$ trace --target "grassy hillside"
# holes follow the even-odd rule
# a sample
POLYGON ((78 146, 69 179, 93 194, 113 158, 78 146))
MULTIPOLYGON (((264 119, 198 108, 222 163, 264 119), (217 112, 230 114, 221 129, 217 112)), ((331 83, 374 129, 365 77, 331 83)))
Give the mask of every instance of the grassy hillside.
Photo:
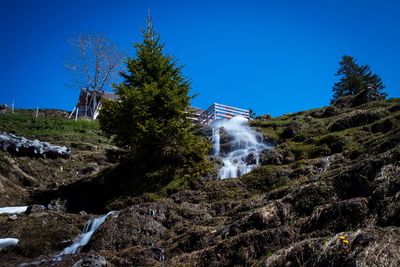
POLYGON ((99 171, 110 164, 105 156, 106 150, 111 147, 109 140, 102 136, 97 122, 86 120, 80 120, 76 121, 67 119, 65 112, 50 110, 42 111, 37 119, 33 115, 33 111, 21 110, 16 110, 15 114, 8 113, 4 114, 0 114, 0 132, 6 132, 32 139, 37 139, 41 141, 46 141, 56 145, 62 145, 71 148, 72 152, 70 159, 31 158, 29 157, 14 157, 8 153, 0 150, 1 159, 0 164, 0 206, 13 205, 20 205, 29 203, 29 192, 39 189, 53 188, 63 184, 78 180, 88 175, 99 171))
MULTIPOLYGON (((84 121, 75 122, 57 118, 45 118, 39 123, 27 115, 0 117, 3 129, 11 129, 4 126, 5 121, 16 132, 73 147, 71 159, 33 159, 24 157, 16 158, 3 151, 0 169, 0 190, 7 187, 10 181, 21 190, 3 189, 0 199, 2 205, 10 203, 16 198, 20 204, 31 199, 24 192, 31 189, 66 199, 73 205, 73 211, 119 209, 119 217, 111 218, 104 223, 81 254, 66 258, 58 265, 67 266, 89 255, 98 254, 116 266, 142 265, 147 266, 233 266, 356 266, 399 266, 400 222, 400 98, 374 102, 354 107, 327 107, 270 118, 266 116, 253 120, 250 124, 263 134, 266 139, 275 144, 275 149, 262 153, 259 168, 237 179, 218 180, 187 177, 172 182, 160 191, 142 190, 142 195, 128 187, 126 179, 135 177, 134 164, 117 167, 106 160, 106 149, 111 146, 99 133, 96 123, 84 121), (32 184, 23 184, 20 179, 27 174, 36 181, 32 184), (88 173, 83 171, 88 166, 94 166, 96 170, 88 173), (346 248, 340 236, 349 243, 346 248), (57 181, 57 185, 51 185, 51 181, 57 181), (28 132, 24 126, 33 128, 28 132)), ((19 234, 28 231, 33 235, 21 235, 24 246, 4 252, 7 259, 22 259, 47 258, 39 250, 45 246, 47 255, 55 254, 62 246, 60 240, 70 239, 81 227, 87 215, 47 212, 52 222, 44 232, 40 221, 31 216, 21 216, 19 225, 1 217, 0 233, 19 234), (62 226, 69 231, 56 231, 62 226)), ((136 182, 136 189, 144 186, 136 182)))

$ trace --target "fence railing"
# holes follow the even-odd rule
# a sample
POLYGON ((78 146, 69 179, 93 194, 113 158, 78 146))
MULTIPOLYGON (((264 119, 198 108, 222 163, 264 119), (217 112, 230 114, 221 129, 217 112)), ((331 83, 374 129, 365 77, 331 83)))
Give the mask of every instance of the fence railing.
POLYGON ((229 119, 236 116, 242 116, 248 119, 250 119, 250 113, 248 109, 243 109, 217 103, 213 103, 209 108, 199 115, 198 120, 199 123, 208 123, 211 121, 221 119, 229 119))

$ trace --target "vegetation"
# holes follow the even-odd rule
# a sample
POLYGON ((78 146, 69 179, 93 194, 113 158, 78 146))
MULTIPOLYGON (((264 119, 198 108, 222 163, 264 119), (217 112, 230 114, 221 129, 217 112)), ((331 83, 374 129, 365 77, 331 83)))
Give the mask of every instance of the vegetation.
POLYGON ((184 175, 186 171, 200 170, 204 167, 202 163, 206 162, 209 149, 209 144, 205 139, 195 134, 195 129, 190 118, 190 98, 189 94, 190 86, 188 79, 183 76, 182 69, 173 57, 164 53, 164 45, 160 41, 159 34, 155 33, 149 17, 148 29, 143 33, 143 43, 135 43, 136 55, 132 58, 127 58, 127 73, 122 73, 123 82, 114 88, 121 101, 105 101, 99 119, 101 128, 107 136, 111 137, 116 144, 127 152, 129 160, 141 166, 145 172, 154 172, 152 176, 163 177, 173 175, 184 175))
POLYGON ((97 144, 100 143, 109 143, 108 139, 100 135, 101 131, 98 122, 86 120, 79 120, 76 122, 57 115, 44 117, 39 116, 38 119, 32 116, 33 112, 31 113, 17 110, 15 114, 2 114, 0 117, 0 131, 12 133, 16 135, 23 136, 27 138, 38 139, 42 141, 54 142, 57 144, 72 142, 76 141, 83 142, 88 142, 97 144))
POLYGON ((372 73, 369 65, 358 65, 356 61, 353 57, 345 55, 339 63, 340 67, 335 75, 340 77, 340 81, 334 84, 333 89, 333 99, 330 101, 333 103, 343 96, 356 95, 363 90, 369 90, 369 93, 375 95, 380 98, 383 99, 388 95, 381 90, 385 88, 381 78, 376 74, 372 73))

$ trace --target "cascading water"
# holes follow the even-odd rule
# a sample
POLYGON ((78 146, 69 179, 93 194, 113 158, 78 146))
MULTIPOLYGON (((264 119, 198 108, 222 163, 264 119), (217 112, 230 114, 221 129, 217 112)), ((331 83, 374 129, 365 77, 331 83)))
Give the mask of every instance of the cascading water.
POLYGON ((247 119, 241 116, 237 116, 230 119, 224 119, 215 121, 212 125, 213 133, 212 137, 213 149, 213 155, 221 158, 223 162, 223 165, 219 172, 219 179, 236 178, 249 172, 259 164, 259 158, 261 151, 271 148, 263 142, 263 137, 249 127, 247 119), (221 146, 221 131, 225 132, 229 140, 228 144, 222 144, 226 147, 222 150, 221 146))
POLYGON ((111 215, 115 214, 115 210, 110 212, 97 218, 90 220, 86 223, 82 232, 77 238, 74 243, 64 249, 62 252, 55 256, 56 259, 59 259, 61 256, 69 254, 75 254, 79 252, 81 248, 85 246, 90 240, 92 236, 94 233, 103 222, 111 215))

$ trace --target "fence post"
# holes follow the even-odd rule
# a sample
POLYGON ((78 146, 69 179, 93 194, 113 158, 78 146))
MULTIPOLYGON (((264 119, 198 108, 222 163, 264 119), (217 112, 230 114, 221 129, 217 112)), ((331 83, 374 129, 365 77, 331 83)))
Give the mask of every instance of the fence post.
POLYGON ((37 107, 35 116, 36 120, 38 118, 38 114, 39 108, 37 107))
POLYGON ((79 109, 79 107, 77 107, 76 110, 75 121, 77 121, 79 109))

